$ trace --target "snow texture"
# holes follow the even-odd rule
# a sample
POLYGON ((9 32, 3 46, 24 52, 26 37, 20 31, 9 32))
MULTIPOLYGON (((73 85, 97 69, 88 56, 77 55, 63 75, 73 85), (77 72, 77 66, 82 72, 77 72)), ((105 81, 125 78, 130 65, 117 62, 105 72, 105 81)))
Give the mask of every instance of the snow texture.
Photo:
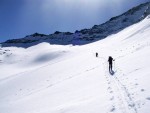
POLYGON ((86 45, 78 46, 66 45, 68 46, 58 45, 51 45, 48 43, 42 43, 28 48, 10 47, 6 47, 0 48, 0 113, 149 113, 150 109, 150 84, 149 86, 150 79, 150 62, 149 58, 150 54, 150 19, 149 16, 147 18, 125 29, 118 33, 109 36, 103 40, 92 43, 86 45), (107 60, 110 55, 116 60, 113 63, 113 73, 109 73, 107 60), (99 53, 98 57, 94 56, 97 51, 99 53))

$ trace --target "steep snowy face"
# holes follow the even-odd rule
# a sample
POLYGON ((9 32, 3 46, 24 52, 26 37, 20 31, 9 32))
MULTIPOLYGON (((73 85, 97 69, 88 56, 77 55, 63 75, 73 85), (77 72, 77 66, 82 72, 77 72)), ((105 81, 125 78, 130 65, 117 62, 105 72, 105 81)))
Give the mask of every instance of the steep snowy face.
POLYGON ((91 37, 93 40, 97 38, 99 41, 99 39, 107 37, 107 36, 118 32, 125 28, 138 22, 142 20, 147 16, 150 14, 150 2, 147 3, 143 4, 142 4, 129 10, 121 15, 117 16, 112 18, 108 21, 107 22, 100 25, 96 25, 94 26, 90 29, 84 29, 79 32, 86 35, 85 36, 91 37))
POLYGON ((121 15, 112 18, 108 21, 100 25, 95 25, 90 29, 84 29, 80 31, 76 31, 75 33, 65 32, 61 32, 57 31, 53 34, 47 35, 35 33, 35 34, 27 36, 25 38, 9 40, 3 43, 2 42, 2 46, 12 46, 25 47, 29 47, 37 44, 43 42, 47 42, 51 44, 68 45, 66 44, 81 45, 97 41, 106 37, 112 34, 114 34, 122 30, 127 27, 136 23, 142 20, 147 16, 150 14, 150 2, 146 2, 148 3, 142 4, 129 10, 121 15))

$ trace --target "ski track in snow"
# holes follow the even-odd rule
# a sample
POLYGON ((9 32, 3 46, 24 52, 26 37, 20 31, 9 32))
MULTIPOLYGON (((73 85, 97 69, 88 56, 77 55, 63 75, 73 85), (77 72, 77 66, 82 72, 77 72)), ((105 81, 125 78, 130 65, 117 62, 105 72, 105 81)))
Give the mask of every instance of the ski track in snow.
MULTIPOLYGON (((108 90, 111 95, 110 100, 111 102, 112 100, 112 105, 109 110, 109 112, 114 112, 116 111, 118 113, 138 113, 137 109, 136 104, 131 96, 131 94, 128 90, 128 87, 126 85, 122 84, 121 80, 117 77, 118 72, 114 72, 114 74, 112 75, 109 73, 107 69, 108 69, 108 66, 106 60, 105 60, 103 64, 105 72, 105 76, 108 84, 108 90)), ((124 75, 124 73, 122 72, 119 74, 124 75)), ((119 70, 118 68, 117 70, 119 70)), ((103 59, 104 61, 104 58, 103 59)))

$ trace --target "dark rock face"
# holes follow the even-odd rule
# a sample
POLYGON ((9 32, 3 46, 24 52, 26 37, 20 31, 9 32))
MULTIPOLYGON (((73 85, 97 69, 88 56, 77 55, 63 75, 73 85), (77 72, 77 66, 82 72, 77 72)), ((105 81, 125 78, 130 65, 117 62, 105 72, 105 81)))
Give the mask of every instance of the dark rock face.
POLYGON ((47 42, 51 44, 56 44, 65 45, 70 44, 77 45, 81 45, 89 43, 100 40, 110 35, 118 32, 129 26, 134 24, 142 20, 150 14, 150 2, 148 2, 135 7, 134 7, 126 12, 118 16, 114 17, 113 17, 108 21, 100 25, 94 25, 92 28, 88 29, 83 29, 79 31, 77 30, 76 29, 75 33, 65 32, 61 32, 57 31, 53 34, 48 35, 36 33, 33 34, 25 37, 26 38, 8 40, 5 42, 1 43, 3 47, 4 46, 12 46, 25 47, 29 47, 42 42, 47 42))

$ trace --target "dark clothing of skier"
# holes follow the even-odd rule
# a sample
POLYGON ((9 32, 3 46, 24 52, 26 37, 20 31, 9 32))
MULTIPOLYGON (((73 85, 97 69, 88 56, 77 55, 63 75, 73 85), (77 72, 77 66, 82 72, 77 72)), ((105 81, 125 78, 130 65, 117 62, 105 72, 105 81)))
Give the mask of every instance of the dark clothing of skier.
POLYGON ((96 57, 98 57, 98 53, 96 51, 96 57))
POLYGON ((114 60, 110 55, 108 59, 109 65, 109 71, 112 72, 112 64, 114 60))

